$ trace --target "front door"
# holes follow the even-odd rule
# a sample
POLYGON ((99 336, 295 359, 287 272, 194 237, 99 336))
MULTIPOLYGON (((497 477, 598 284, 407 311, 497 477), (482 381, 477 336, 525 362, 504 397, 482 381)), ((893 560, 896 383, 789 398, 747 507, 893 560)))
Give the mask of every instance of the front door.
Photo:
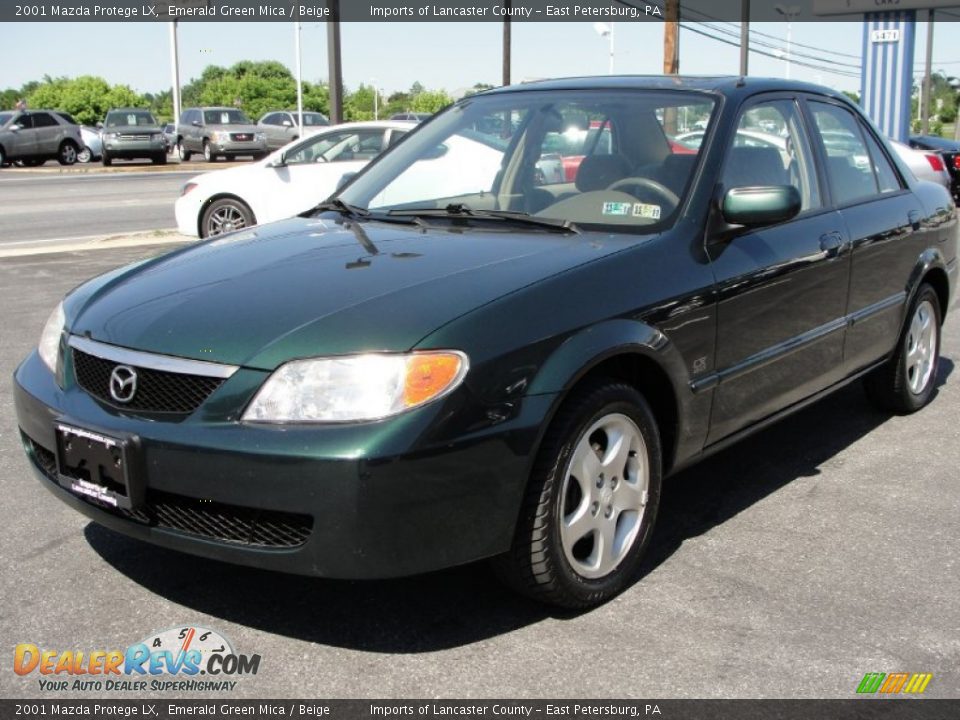
POLYGON ((718 321, 716 386, 708 444, 722 439, 830 385, 842 376, 843 345, 850 262, 846 232, 839 214, 826 207, 804 117, 797 98, 780 96, 753 101, 742 110, 735 135, 730 142, 721 176, 721 194, 734 187, 784 185, 796 186, 802 198, 802 208, 798 216, 779 225, 723 232, 720 237, 708 239, 718 290, 718 321))
POLYGON ((28 157, 39 153, 36 138, 36 132, 34 128, 33 119, 30 113, 23 113, 15 121, 19 128, 18 130, 11 132, 12 140, 8 155, 12 158, 23 157, 28 157))

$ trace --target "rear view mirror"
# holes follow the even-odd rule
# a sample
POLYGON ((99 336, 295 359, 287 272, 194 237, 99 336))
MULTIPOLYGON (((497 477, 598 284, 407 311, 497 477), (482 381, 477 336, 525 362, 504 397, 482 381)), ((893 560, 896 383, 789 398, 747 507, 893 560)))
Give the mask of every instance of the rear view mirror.
POLYGON ((791 219, 800 212, 802 201, 798 188, 790 185, 781 186, 760 186, 731 188, 724 196, 721 209, 724 220, 732 225, 759 226, 775 224, 791 219))

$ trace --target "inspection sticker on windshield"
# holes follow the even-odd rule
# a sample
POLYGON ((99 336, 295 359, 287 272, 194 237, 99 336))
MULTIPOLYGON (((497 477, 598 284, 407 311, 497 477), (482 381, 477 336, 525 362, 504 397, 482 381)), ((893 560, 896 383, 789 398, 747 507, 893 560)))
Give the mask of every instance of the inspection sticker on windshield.
POLYGON ((630 212, 631 204, 624 202, 603 202, 602 213, 604 215, 612 215, 627 216, 630 212))
POLYGON ((632 217, 638 217, 657 220, 661 219, 661 208, 659 205, 655 205, 642 203, 634 203, 633 208, 632 217))

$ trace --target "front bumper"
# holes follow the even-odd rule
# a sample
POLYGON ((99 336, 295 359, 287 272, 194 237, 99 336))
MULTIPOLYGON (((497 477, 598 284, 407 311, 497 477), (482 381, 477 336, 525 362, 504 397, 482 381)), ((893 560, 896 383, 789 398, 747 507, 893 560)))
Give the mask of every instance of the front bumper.
POLYGON ((40 483, 66 503, 102 525, 153 544, 229 562, 301 574, 340 578, 383 578, 420 573, 481 559, 508 550, 540 426, 555 396, 525 398, 511 418, 493 423, 474 422, 450 434, 451 404, 464 403, 455 393, 441 402, 386 422, 324 427, 265 427, 239 423, 222 409, 253 393, 266 374, 242 369, 216 390, 202 407, 181 422, 159 422, 127 416, 102 405, 68 380, 62 390, 34 352, 15 372, 15 406, 24 445, 40 483), (138 436, 146 504, 132 512, 103 507, 74 494, 57 484, 54 423, 60 421, 106 433, 138 436))
POLYGON ((268 149, 265 141, 253 141, 245 142, 229 140, 222 141, 211 141, 210 146, 213 153, 217 155, 236 156, 258 156, 267 153, 268 149))
POLYGON ((156 140, 130 141, 108 140, 103 140, 103 147, 110 157, 117 158, 126 158, 130 159, 154 156, 166 152, 166 146, 162 139, 156 140))

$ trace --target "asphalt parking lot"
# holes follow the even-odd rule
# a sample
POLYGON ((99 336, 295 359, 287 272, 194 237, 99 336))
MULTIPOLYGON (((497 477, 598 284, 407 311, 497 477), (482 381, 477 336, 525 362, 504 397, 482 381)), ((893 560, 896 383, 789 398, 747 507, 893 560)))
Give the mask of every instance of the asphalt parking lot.
MULTIPOLYGON (((926 696, 960 697, 960 476, 956 467, 960 442, 960 307, 946 324, 937 394, 931 406, 913 417, 891 417, 870 409, 856 384, 667 482, 658 526, 642 579, 614 601, 586 614, 560 614, 515 597, 498 585, 483 564, 398 581, 353 583, 279 575, 177 554, 125 538, 91 523, 53 498, 34 479, 21 449, 12 404, 10 374, 35 343, 54 302, 83 279, 160 249, 128 249, 0 259, 0 306, 3 310, 0 350, 0 527, 4 536, 0 548, 0 645, 8 654, 18 642, 63 650, 123 648, 158 630, 189 623, 219 630, 240 652, 262 655, 261 672, 240 682, 233 697, 637 697, 851 697, 865 672, 933 672, 926 696)), ((39 697, 36 675, 22 679, 10 671, 9 654, 0 671, 0 697, 39 697)))

